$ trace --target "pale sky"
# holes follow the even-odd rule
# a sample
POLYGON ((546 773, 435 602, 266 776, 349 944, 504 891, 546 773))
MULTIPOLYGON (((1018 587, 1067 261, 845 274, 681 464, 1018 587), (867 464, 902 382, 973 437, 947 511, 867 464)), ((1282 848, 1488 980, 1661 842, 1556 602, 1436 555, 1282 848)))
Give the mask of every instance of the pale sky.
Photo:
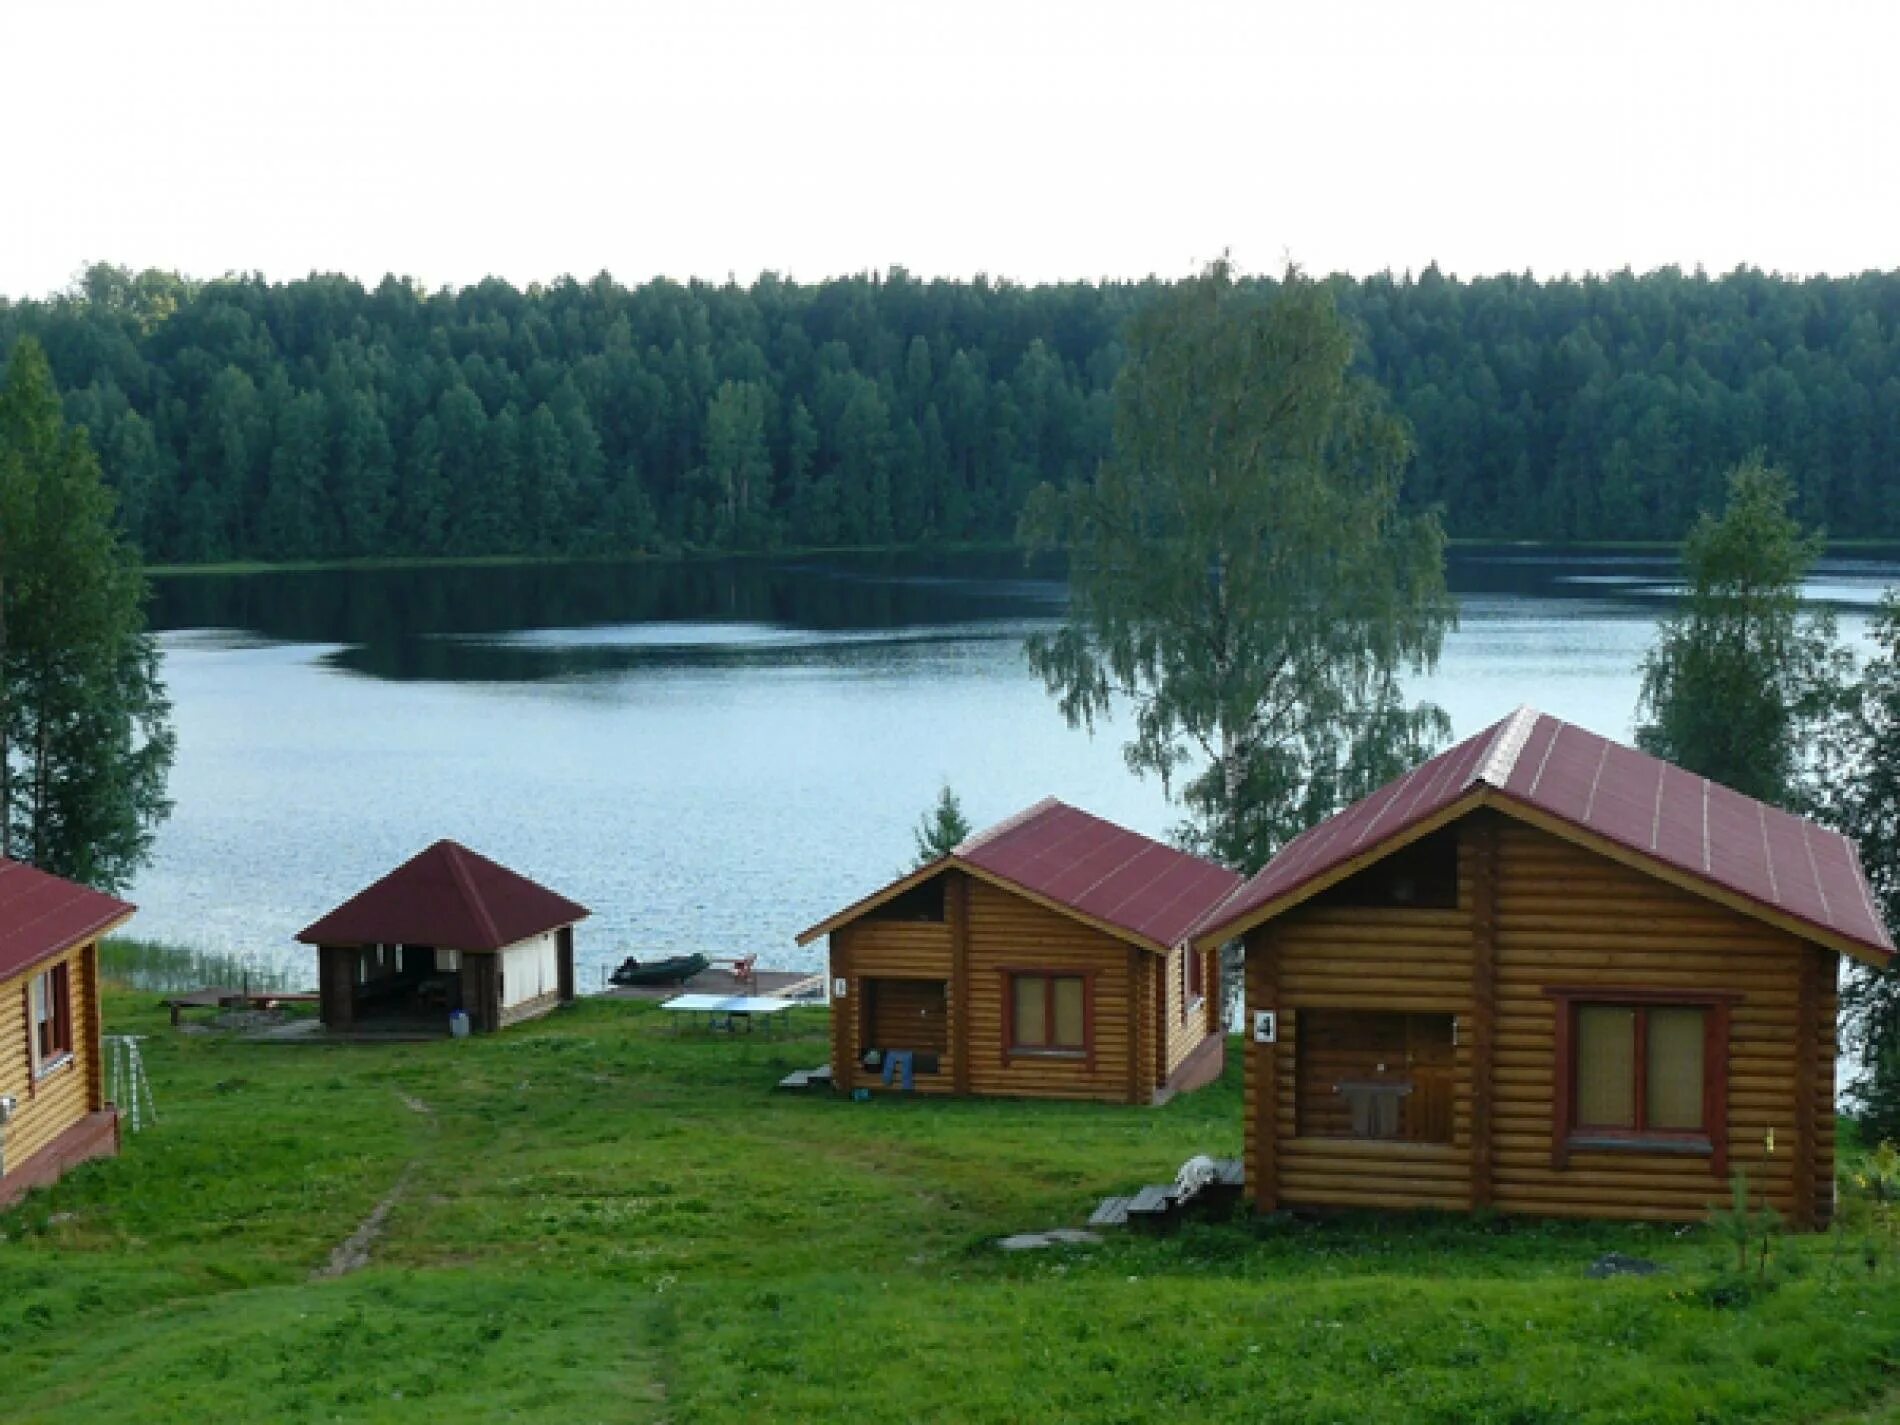
POLYGON ((1900 264, 1900 4, 1524 0, 1087 3, 537 0, 0 0, 0 62, 8 136, 0 176, 0 294, 19 297, 60 289, 87 260, 179 269, 198 278, 255 269, 276 280, 335 270, 372 282, 391 270, 439 287, 497 274, 518 284, 607 270, 630 284, 658 275, 750 280, 764 268, 807 280, 899 264, 922 276, 1000 275, 1023 281, 1183 273, 1227 248, 1247 270, 1275 269, 1288 254, 1313 271, 1563 272, 1677 264, 1839 273, 1900 264))

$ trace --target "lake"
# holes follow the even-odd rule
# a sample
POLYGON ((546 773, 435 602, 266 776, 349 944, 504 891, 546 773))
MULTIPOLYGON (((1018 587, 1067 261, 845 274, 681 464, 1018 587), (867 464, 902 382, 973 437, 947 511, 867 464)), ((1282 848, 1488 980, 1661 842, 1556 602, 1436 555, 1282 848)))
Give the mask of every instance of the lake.
MULTIPOLYGON (((947 778, 979 826, 1050 794, 1155 836, 1178 820, 1157 785, 1127 773, 1114 724, 1091 736, 1066 726, 1022 658, 1023 637, 1060 617, 1064 584, 1006 554, 175 576, 156 581, 153 611, 179 735, 173 811, 133 892, 137 934, 309 968, 315 957, 290 940, 304 924, 435 839, 452 836, 590 906, 576 943, 583 988, 628 952, 760 953, 764 964, 817 967, 819 947, 797 951, 793 934, 901 870, 913 856, 912 829, 947 778)), ((1449 570, 1462 619, 1436 672, 1412 686, 1445 707, 1461 737, 1527 702, 1615 738, 1630 734, 1640 657, 1673 593, 1673 559, 1503 550, 1457 550, 1449 570)), ((1826 560, 1811 587, 1858 641, 1883 588, 1900 580, 1900 556, 1826 560)))

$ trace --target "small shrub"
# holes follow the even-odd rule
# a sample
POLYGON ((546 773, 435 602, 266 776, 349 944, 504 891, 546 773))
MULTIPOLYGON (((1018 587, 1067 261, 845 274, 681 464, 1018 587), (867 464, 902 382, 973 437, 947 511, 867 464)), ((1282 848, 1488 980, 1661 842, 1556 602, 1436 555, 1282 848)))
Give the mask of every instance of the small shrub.
POLYGON ((1730 1201, 1726 1206, 1712 1205, 1709 1212, 1709 1223, 1718 1236, 1736 1247, 1736 1275, 1743 1279, 1747 1275, 1751 1251, 1759 1247, 1758 1279, 1765 1283, 1772 1243, 1783 1227, 1781 1215, 1766 1201, 1765 1193, 1760 1208, 1752 1206, 1747 1171, 1738 1165, 1730 1179, 1730 1201))
POLYGON ((1884 1263, 1892 1261, 1900 1232, 1900 1149, 1889 1140, 1868 1154, 1861 1168, 1845 1175, 1838 1215, 1840 1227, 1857 1229, 1865 1233, 1862 1249, 1863 1260, 1869 1271, 1878 1271, 1884 1263))

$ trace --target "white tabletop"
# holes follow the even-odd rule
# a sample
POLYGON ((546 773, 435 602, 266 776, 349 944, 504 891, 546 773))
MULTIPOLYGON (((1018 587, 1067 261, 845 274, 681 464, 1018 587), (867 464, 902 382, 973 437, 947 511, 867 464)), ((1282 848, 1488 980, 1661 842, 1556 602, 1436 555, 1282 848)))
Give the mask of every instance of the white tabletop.
POLYGON ((721 995, 704 993, 686 993, 665 1002, 660 1007, 667 1010, 756 1014, 771 1014, 794 1008, 794 1001, 772 996, 721 995))

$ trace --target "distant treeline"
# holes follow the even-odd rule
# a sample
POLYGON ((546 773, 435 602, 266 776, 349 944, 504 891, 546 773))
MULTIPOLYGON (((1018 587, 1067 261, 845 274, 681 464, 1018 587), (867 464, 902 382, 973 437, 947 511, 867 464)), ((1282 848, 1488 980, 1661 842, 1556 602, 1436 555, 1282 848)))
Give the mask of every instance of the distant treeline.
MULTIPOLYGON (((187 280, 99 265, 52 301, 0 302, 0 353, 26 333, 45 345, 72 418, 89 426, 130 532, 152 561, 836 546, 1008 539, 1028 489, 1088 472, 1109 447, 1122 326, 1151 284, 921 282, 900 271, 804 286, 767 276, 750 286, 565 280, 520 291, 497 280, 434 294, 392 277, 369 291, 348 278, 187 280)), ((1419 449, 1409 497, 1442 506, 1456 536, 1587 540, 1679 537, 1698 508, 1715 503, 1725 468, 1758 447, 1794 474, 1805 518, 1839 534, 1900 536, 1900 273, 1794 281, 1745 270, 1718 278, 1674 272, 1543 282, 1513 276, 1454 282, 1430 268, 1417 277, 1335 281, 1339 304, 1360 326, 1365 364, 1413 423, 1419 449)))

